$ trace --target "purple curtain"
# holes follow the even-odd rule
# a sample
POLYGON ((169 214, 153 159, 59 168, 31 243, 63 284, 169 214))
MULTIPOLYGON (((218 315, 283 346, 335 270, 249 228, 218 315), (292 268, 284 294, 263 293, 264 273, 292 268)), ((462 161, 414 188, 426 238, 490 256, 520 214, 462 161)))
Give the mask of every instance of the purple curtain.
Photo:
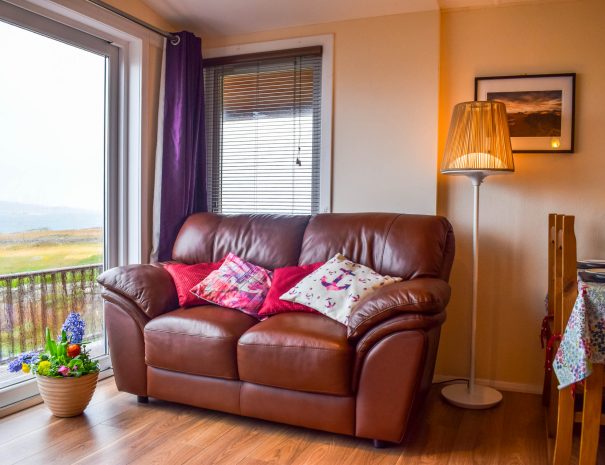
POLYGON ((180 42, 176 45, 166 42, 164 117, 161 191, 161 198, 158 253, 158 261, 170 260, 173 245, 179 230, 186 218, 193 213, 207 210, 205 137, 204 120, 204 105, 201 46, 201 39, 189 32, 179 32, 180 42))

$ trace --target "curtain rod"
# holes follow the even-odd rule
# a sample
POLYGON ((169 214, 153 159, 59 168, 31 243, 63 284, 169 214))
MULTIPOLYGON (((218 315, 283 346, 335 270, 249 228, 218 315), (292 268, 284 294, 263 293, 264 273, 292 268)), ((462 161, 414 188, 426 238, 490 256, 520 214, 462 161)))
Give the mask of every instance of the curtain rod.
POLYGON ((172 45, 178 45, 180 42, 180 38, 178 35, 172 34, 156 27, 132 15, 114 7, 106 2, 99 0, 87 0, 87 1, 107 10, 137 24, 162 36, 168 39, 172 45))

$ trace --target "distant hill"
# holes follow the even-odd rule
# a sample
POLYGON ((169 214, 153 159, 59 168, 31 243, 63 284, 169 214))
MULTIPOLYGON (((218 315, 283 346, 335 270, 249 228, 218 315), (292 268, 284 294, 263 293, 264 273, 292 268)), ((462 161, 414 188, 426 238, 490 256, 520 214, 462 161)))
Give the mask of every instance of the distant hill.
POLYGON ((33 230, 75 230, 79 229, 99 227, 103 226, 103 214, 92 210, 88 210, 65 207, 53 207, 0 201, 0 233, 9 233, 33 230))

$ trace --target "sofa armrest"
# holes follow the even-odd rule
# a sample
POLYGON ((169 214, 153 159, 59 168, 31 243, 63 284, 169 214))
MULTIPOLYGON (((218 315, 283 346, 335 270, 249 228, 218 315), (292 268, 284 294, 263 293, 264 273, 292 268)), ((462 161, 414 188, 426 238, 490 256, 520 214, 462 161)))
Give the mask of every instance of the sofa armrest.
POLYGON ((441 312, 449 301, 451 290, 447 282, 436 278, 419 278, 387 285, 381 288, 362 299, 350 316, 348 324, 348 339, 357 339, 373 327, 392 316, 403 313, 423 313, 427 314, 441 312))
POLYGON ((99 283, 109 290, 130 300, 149 318, 153 318, 178 307, 178 295, 173 281, 170 275, 161 264, 144 264, 142 265, 130 265, 113 268, 102 273, 97 279, 99 283))

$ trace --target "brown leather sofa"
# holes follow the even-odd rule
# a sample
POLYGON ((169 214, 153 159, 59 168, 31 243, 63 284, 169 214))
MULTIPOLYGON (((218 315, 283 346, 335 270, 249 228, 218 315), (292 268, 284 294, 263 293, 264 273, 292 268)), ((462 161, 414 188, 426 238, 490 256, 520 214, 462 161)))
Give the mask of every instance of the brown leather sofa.
POLYGON ((306 216, 246 215, 228 216, 202 213, 190 216, 181 229, 173 249, 173 260, 189 264, 217 261, 229 252, 269 269, 325 261, 340 251, 351 260, 405 280, 382 288, 361 301, 351 316, 348 327, 321 315, 305 313, 278 314, 260 322, 242 312, 210 305, 180 309, 173 281, 161 264, 124 266, 108 270, 98 278, 104 287, 105 315, 112 363, 118 389, 137 395, 142 403, 149 397, 300 426, 372 439, 376 447, 403 440, 411 413, 419 408, 431 383, 441 327, 450 294, 448 281, 454 254, 454 237, 450 223, 444 217, 379 213, 329 214, 306 216))

